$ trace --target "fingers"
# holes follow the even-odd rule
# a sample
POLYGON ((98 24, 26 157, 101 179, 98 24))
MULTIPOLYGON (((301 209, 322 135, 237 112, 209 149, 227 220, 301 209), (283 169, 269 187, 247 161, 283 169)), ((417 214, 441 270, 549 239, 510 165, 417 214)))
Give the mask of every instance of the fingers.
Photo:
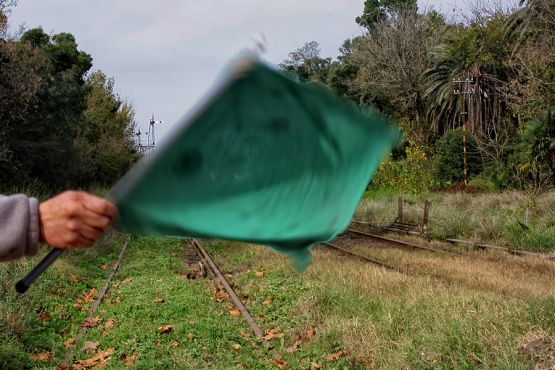
POLYGON ((116 207, 109 202, 101 198, 82 192, 69 191, 61 194, 44 202, 39 205, 39 220, 41 241, 45 242, 54 247, 62 248, 85 247, 89 247, 93 245, 95 241, 101 237, 104 231, 110 224, 112 218, 117 211, 116 207))
POLYGON ((103 216, 111 218, 116 214, 117 208, 111 203, 102 198, 97 197, 86 193, 80 193, 80 200, 84 208, 88 210, 103 216))

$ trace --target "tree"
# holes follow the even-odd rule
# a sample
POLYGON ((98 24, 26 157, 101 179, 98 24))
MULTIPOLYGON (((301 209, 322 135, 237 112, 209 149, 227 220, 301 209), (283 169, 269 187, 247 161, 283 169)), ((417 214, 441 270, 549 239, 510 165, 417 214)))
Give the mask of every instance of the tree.
POLYGON ((424 71, 431 67, 434 63, 430 53, 440 42, 446 26, 442 18, 437 18, 437 13, 419 14, 414 6, 392 11, 389 18, 382 20, 373 26, 373 30, 366 35, 353 39, 350 48, 350 52, 346 59, 358 68, 358 74, 353 83, 353 89, 359 91, 357 95, 362 97, 362 102, 373 105, 395 114, 399 118, 407 118, 415 123, 415 130, 421 132, 426 131, 425 118, 425 107, 422 95, 422 86, 420 78, 424 71))
POLYGON ((355 19, 356 23, 363 27, 367 28, 368 30, 372 30, 376 25, 385 20, 390 16, 392 12, 396 12, 404 8, 409 8, 417 10, 417 0, 365 0, 363 14, 355 19))
POLYGON ((312 82, 316 82, 325 83, 327 79, 328 74, 331 63, 331 58, 321 58, 320 56, 321 50, 318 43, 314 41, 310 41, 300 48, 290 53, 289 54, 289 59, 284 60, 278 67, 283 70, 295 74, 301 81, 312 82))

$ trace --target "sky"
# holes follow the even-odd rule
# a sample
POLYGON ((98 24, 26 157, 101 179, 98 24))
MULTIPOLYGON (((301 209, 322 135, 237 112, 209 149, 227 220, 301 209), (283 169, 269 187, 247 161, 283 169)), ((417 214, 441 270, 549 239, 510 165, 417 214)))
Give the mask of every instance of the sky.
MULTIPOLYGON (((151 115, 162 122, 156 126, 156 138, 163 138, 172 126, 205 95, 221 70, 229 60, 241 51, 254 45, 253 38, 263 34, 267 45, 267 53, 262 57, 272 64, 279 64, 294 50, 311 41, 317 41, 320 45, 323 57, 336 57, 344 40, 360 34, 364 31, 355 23, 355 18, 362 13, 364 0, 290 0, 272 1, 250 0, 72 0, 19 0, 10 17, 11 30, 15 32, 22 25, 28 28, 40 26, 48 33, 70 32, 75 36, 80 49, 93 56, 93 70, 99 69, 115 80, 117 93, 134 107, 138 128, 145 132, 151 115)), ((419 0, 420 6, 431 6, 447 15, 467 12, 468 0, 419 0)))

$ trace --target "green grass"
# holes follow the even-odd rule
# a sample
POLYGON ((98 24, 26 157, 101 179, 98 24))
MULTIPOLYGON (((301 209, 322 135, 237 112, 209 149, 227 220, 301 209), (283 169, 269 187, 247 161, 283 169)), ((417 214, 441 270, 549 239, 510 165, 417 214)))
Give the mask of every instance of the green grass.
MULTIPOLYGON (((76 344, 73 360, 84 360, 94 356, 95 351, 82 351, 84 342, 99 342, 97 350, 115 350, 107 364, 109 369, 126 369, 127 365, 139 369, 225 369, 236 368, 275 369, 279 365, 297 369, 364 369, 370 367, 386 369, 411 368, 447 369, 526 369, 538 364, 553 364, 548 348, 520 353, 536 339, 555 342, 555 306, 553 272, 545 262, 528 262, 508 256, 484 262, 414 252, 359 249, 359 253, 371 254, 425 274, 416 278, 387 271, 319 247, 314 250, 314 262, 304 274, 297 274, 287 259, 262 247, 221 241, 207 241, 203 243, 262 328, 284 335, 267 342, 256 340, 245 321, 228 314, 233 305, 227 300, 219 302, 215 283, 210 279, 187 280, 188 267, 183 264, 183 242, 170 239, 132 237, 120 268, 104 301, 95 315, 99 320, 97 326, 88 328, 81 342, 76 344), (173 331, 162 335, 158 328, 170 324, 173 331), (440 280, 430 277, 425 271, 445 276, 440 280)), ((0 332, 0 368, 55 368, 68 352, 63 343, 75 336, 90 304, 83 302, 83 311, 73 307, 79 297, 93 289, 101 289, 125 237, 113 234, 93 249, 68 253, 22 297, 13 291, 13 283, 32 267, 37 259, 0 265, 2 283, 0 332), (52 359, 33 360, 31 354, 52 353, 52 359), (77 283, 70 280, 71 275, 77 276, 77 283), (41 320, 41 315, 50 317, 47 321, 41 320)))
MULTIPOLYGON (((508 191, 501 193, 480 193, 476 194, 458 193, 431 193, 424 197, 430 201, 429 221, 427 238, 431 239, 456 238, 545 253, 555 252, 555 192, 551 191, 538 196, 516 191, 508 191), (521 223, 525 228, 518 227, 521 223)), ((355 217, 360 220, 366 220, 379 225, 390 225, 397 217, 397 195, 387 192, 382 194, 374 192, 367 194, 359 206, 355 217)), ((404 194, 404 217, 406 222, 422 223, 423 198, 404 194)))

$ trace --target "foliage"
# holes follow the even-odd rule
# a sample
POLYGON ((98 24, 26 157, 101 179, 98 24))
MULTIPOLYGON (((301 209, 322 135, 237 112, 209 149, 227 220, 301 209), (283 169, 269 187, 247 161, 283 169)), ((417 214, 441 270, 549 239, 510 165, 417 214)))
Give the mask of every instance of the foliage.
POLYGON ((402 8, 417 8, 417 0, 365 0, 363 14, 355 19, 356 23, 363 27, 372 30, 375 26, 389 17, 391 13, 402 8))
POLYGON ((330 68, 331 58, 321 58, 320 55, 321 50, 318 43, 314 41, 307 43, 302 47, 288 54, 290 58, 282 62, 278 67, 285 71, 293 74, 298 77, 301 81, 312 82, 318 82, 325 83, 327 79, 329 68, 330 68))
POLYGON ((518 185, 523 188, 526 183, 532 183, 535 187, 540 188, 546 185, 555 185, 555 118, 551 111, 541 117, 526 124, 519 132, 514 151, 509 158, 509 163, 514 169, 514 177, 518 185))
POLYGON ((405 193, 414 194, 420 194, 424 193, 430 189, 433 183, 431 162, 425 148, 410 145, 406 149, 406 158, 395 161, 390 158, 382 162, 370 185, 372 188, 385 189, 383 190, 392 189, 405 193))
POLYGON ((68 33, 48 35, 40 27, 26 31, 19 40, 0 40, 0 120, 4 123, 0 127, 0 182, 3 188, 32 186, 49 189, 53 192, 66 187, 88 187, 95 184, 109 185, 116 181, 136 158, 131 139, 134 122, 132 108, 113 93, 114 81, 98 72, 86 77, 92 65, 92 57, 79 49, 74 36, 68 33))
MULTIPOLYGON (((449 131, 436 142, 435 153, 433 160, 433 171, 435 180, 440 184, 451 184, 455 182, 464 180, 464 133, 462 128, 449 131)), ((467 133, 467 152, 468 180, 480 173, 482 168, 481 163, 481 159, 478 152, 476 139, 471 134, 467 133)))

